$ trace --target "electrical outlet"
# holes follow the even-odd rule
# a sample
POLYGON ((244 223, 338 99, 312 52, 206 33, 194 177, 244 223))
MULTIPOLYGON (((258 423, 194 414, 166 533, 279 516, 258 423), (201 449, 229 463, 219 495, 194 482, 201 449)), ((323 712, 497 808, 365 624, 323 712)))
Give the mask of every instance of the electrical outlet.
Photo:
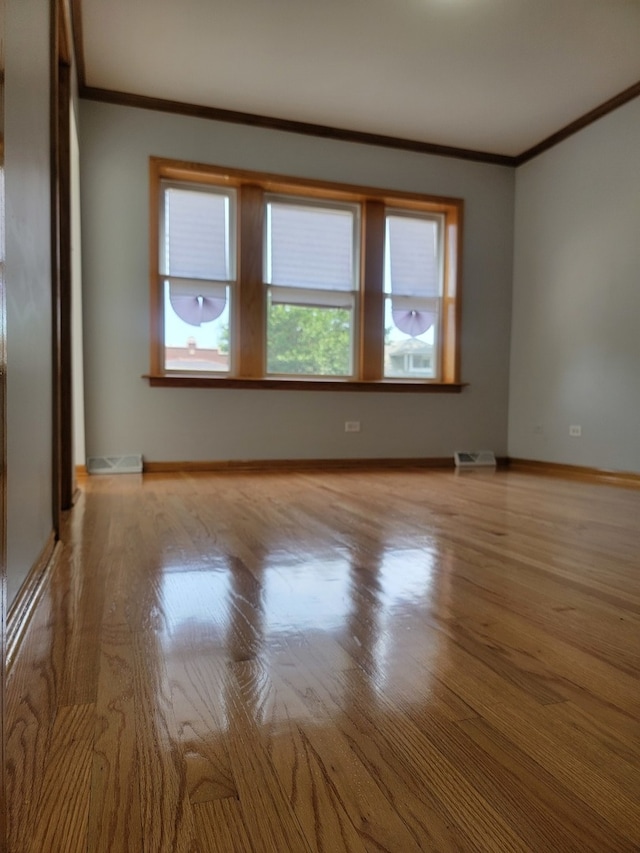
POLYGON ((582 432, 581 427, 580 425, 570 425, 569 428, 569 435, 572 437, 581 437, 582 432))
POLYGON ((346 421, 344 426, 345 432, 360 432, 360 421, 346 421))

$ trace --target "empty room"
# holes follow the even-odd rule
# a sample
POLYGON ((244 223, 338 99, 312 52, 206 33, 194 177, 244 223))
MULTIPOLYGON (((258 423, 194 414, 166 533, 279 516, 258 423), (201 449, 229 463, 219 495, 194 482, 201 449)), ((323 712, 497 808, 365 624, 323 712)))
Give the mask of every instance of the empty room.
POLYGON ((626 0, 330 0, 314 3, 291 0, 1 0, 0 307, 2 702, 0 849, 9 853, 318 853, 497 851, 624 853, 640 849, 640 4, 626 0))

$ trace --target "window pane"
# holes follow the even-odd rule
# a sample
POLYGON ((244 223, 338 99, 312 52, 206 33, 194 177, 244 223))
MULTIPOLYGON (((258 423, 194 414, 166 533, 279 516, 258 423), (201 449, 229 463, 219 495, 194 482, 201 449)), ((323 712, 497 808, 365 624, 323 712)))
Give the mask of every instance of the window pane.
POLYGON ((386 218, 384 286, 387 297, 385 304, 384 378, 438 378, 437 352, 442 284, 440 249, 441 220, 431 217, 389 213, 386 218))
POLYGON ((164 230, 161 263, 161 272, 175 277, 198 278, 227 281, 234 276, 231 245, 231 205, 232 195, 211 191, 189 190, 169 187, 164 189, 164 230))
POLYGON ((385 292, 400 296, 437 297, 441 295, 441 284, 439 256, 439 222, 432 219, 389 214, 386 220, 387 229, 385 247, 385 292))
POLYGON ((213 320, 196 325, 183 319, 183 312, 177 313, 172 304, 172 285, 165 280, 164 301, 164 336, 165 370, 171 370, 187 372, 197 371, 216 372, 229 372, 229 310, 228 287, 224 287, 224 308, 213 320))
POLYGON ((266 261, 265 278, 267 283, 281 286, 348 291, 355 290, 354 209, 332 208, 272 200, 267 203, 266 261))
POLYGON ((437 311, 438 313, 437 300, 432 300, 431 308, 433 311, 434 321, 426 331, 414 335, 401 331, 394 320, 393 298, 387 298, 385 308, 384 378, 412 378, 435 379, 438 375, 437 353, 436 349, 438 322, 437 311))
POLYGON ((353 348, 352 319, 353 311, 349 308, 325 308, 283 304, 269 304, 268 320, 267 370, 271 374, 330 376, 350 376, 352 372, 352 354, 353 348))

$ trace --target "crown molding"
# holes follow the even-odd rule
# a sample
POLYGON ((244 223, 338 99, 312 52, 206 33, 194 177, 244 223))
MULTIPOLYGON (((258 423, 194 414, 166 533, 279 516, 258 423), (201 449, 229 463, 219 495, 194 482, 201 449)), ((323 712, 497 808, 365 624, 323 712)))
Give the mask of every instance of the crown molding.
POLYGON ((323 138, 409 151, 420 153, 511 167, 515 165, 515 158, 505 155, 453 147, 403 138, 351 130, 324 125, 290 120, 237 111, 156 98, 87 86, 80 86, 80 96, 84 99, 211 120, 244 125, 323 138))
POLYGON ((82 19, 82 0, 70 0, 74 50, 80 98, 119 105, 237 124, 394 149, 516 168, 528 162, 613 111, 640 96, 640 80, 518 155, 510 155, 449 146, 397 137, 291 120, 122 92, 87 85, 82 19))
POLYGON ((529 149, 514 158, 514 164, 517 168, 540 154, 554 147, 563 141, 581 130, 622 106, 640 96, 640 81, 639 81, 597 107, 567 125, 529 149))

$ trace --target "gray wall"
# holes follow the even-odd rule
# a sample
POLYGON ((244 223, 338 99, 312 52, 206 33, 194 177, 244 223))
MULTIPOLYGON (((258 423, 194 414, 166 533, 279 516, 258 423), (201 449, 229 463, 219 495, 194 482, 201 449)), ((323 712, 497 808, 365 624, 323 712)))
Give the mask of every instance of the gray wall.
POLYGON ((634 472, 640 472, 640 99, 636 99, 517 170, 509 428, 509 455, 516 457, 634 472), (569 437, 569 425, 581 425, 582 438, 569 437))
POLYGON ((9 604, 41 552, 52 529, 51 316, 49 113, 49 4, 38 0, 21 0, 6 7, 5 138, 6 200, 7 362, 7 589, 9 604))
POLYGON ((80 125, 85 343, 86 444, 88 456, 141 451, 149 461, 294 458, 395 457, 446 456, 458 448, 491 448, 504 455, 507 445, 508 366, 511 298, 514 173, 511 169, 182 117, 81 100, 80 125), (152 155, 325 180, 460 197, 465 200, 463 336, 462 378, 471 385, 459 395, 441 395, 150 388, 141 375, 149 371, 149 212, 148 157, 152 155), (360 434, 344 434, 344 420, 361 420, 360 434))

